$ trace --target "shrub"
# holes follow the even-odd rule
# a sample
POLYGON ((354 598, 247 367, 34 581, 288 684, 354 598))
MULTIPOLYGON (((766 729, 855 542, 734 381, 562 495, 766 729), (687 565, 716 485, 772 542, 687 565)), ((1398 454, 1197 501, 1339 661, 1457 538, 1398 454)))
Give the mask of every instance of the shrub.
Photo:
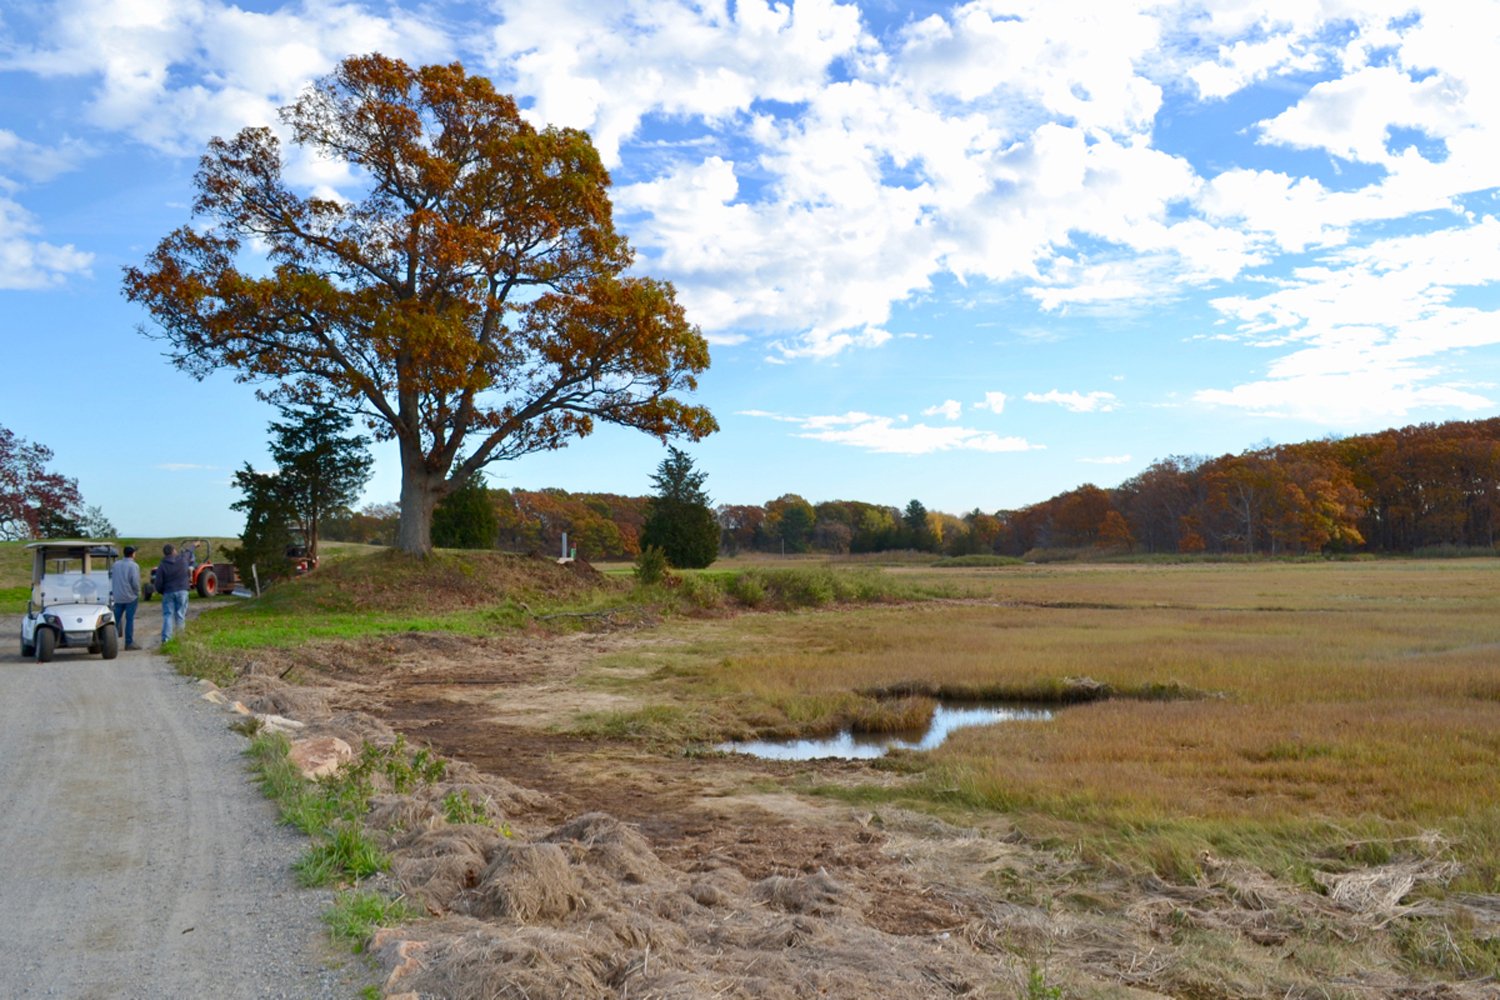
POLYGON ((719 607, 723 602, 725 595, 717 580, 713 576, 687 575, 680 578, 678 589, 678 593, 683 600, 700 609, 709 609, 719 607))
POLYGON ((748 607, 759 607, 767 598, 764 578, 755 571, 749 571, 730 578, 725 588, 731 598, 748 607))
POLYGON ((652 586, 662 583, 668 576, 668 561, 664 550, 656 546, 644 546, 636 559, 634 573, 637 582, 643 586, 652 586))

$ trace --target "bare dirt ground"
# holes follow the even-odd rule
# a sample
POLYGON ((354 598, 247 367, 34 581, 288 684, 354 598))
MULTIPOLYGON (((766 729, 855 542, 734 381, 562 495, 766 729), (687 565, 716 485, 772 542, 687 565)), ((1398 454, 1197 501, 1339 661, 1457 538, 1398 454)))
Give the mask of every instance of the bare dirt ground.
MULTIPOLYGON (((151 650, 123 652, 113 661, 64 649, 47 665, 21 659, 12 644, 0 660, 0 937, 7 955, 0 963, 0 997, 327 998, 351 996, 368 973, 329 949, 320 916, 331 894, 297 888, 289 867, 306 842, 276 823, 274 807, 248 782, 242 757, 243 738, 227 730, 224 716, 199 699, 196 687, 151 650)), ((159 604, 142 605, 136 639, 154 649, 160 629, 159 604)), ((0 634, 11 645, 19 634, 19 616, 0 616, 0 634)))
POLYGON ((1500 901, 1489 896, 1443 905, 1411 901, 1410 891, 1451 875, 1436 845, 1420 846, 1390 864, 1330 878, 1322 891, 1278 881, 1247 865, 1203 857, 1196 883, 1172 886, 1152 876, 1086 867, 1070 854, 1027 843, 1000 816, 960 827, 902 809, 856 807, 795 792, 803 786, 903 780, 859 762, 771 762, 721 755, 679 756, 630 743, 567 735, 574 712, 629 704, 628 698, 579 685, 600 655, 666 641, 645 630, 622 629, 554 636, 533 634, 483 640, 415 634, 369 642, 321 644, 248 662, 240 693, 254 707, 308 719, 313 729, 379 741, 398 731, 462 763, 435 789, 378 800, 370 822, 397 860, 384 886, 420 903, 433 918, 377 937, 391 996, 469 998, 1129 997, 1500 997, 1494 981, 1452 982, 1412 970, 1393 945, 1397 928, 1460 907, 1472 925, 1496 930, 1500 901), (441 816, 441 796, 462 791, 482 799, 503 826, 447 823, 441 816), (274 678, 289 673, 304 683, 293 688, 274 678))

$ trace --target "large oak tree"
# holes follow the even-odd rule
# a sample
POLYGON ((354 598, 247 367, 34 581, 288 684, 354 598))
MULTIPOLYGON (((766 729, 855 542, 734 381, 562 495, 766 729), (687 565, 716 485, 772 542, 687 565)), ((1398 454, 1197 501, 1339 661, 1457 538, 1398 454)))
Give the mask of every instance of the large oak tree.
POLYGON ((602 421, 695 440, 717 428, 708 410, 677 398, 710 363, 706 344, 678 304, 671 284, 627 273, 634 254, 612 223, 608 176, 586 132, 527 124, 512 99, 457 64, 416 68, 378 54, 350 58, 280 113, 293 141, 316 159, 346 162, 362 186, 354 201, 297 194, 286 179, 281 143, 269 128, 250 128, 210 143, 197 175, 194 214, 207 224, 181 228, 164 238, 142 267, 126 269, 125 294, 150 310, 177 366, 199 378, 226 366, 274 402, 310 404, 325 397, 366 418, 379 437, 398 441, 402 466, 400 549, 427 552, 434 504, 491 462, 561 447, 602 421))

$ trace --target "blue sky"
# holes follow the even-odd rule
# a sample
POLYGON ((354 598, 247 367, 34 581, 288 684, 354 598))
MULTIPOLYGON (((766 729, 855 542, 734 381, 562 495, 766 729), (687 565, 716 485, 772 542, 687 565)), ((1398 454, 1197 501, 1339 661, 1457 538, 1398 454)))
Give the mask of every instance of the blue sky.
MULTIPOLYGON (((55 449, 55 462, 126 534, 238 533, 229 474, 245 462, 266 469, 265 426, 275 413, 227 371, 200 383, 169 366, 144 314, 120 297, 120 273, 189 216, 195 163, 209 137, 274 122, 274 111, 347 54, 378 51, 417 63, 458 60, 513 93, 534 120, 589 129, 613 174, 617 219, 638 250, 641 271, 671 280, 714 351, 699 394, 723 429, 690 449, 719 502, 758 503, 785 493, 961 511, 1018 507, 1089 481, 1111 487, 1165 455, 1234 453, 1257 444, 1496 414, 1500 376, 1500 4, 1285 0, 1102 4, 1089 0, 682 2, 675 0, 493 0, 489 3, 171 0, 25 0, 0 7, 0 341, 11 364, 0 424, 55 449)), ((492 467, 492 485, 644 493, 663 448, 641 435, 609 428, 562 451, 492 467)), ((292 158, 291 177, 308 190, 337 188, 349 178, 333 165, 292 158)), ((380 447, 367 501, 395 500, 400 480, 392 449, 380 447)))

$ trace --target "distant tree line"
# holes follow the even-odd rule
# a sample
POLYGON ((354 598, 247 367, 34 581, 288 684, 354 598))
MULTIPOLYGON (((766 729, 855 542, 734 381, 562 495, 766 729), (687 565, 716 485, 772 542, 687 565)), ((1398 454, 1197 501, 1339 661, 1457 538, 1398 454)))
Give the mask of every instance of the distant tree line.
MULTIPOLYGON (((850 500, 813 502, 790 492, 759 505, 717 505, 720 552, 817 553, 837 554, 914 550, 953 555, 980 554, 1015 555, 1056 550, 1274 555, 1358 551, 1405 553, 1431 547, 1494 548, 1500 523, 1500 418, 1479 421, 1416 425, 1364 435, 1258 448, 1220 457, 1176 456, 1160 459, 1112 490, 1088 484, 1020 509, 954 515, 932 511, 915 499, 902 508, 850 500)), ((493 489, 486 494, 495 513, 494 546, 515 551, 557 552, 564 531, 580 554, 590 559, 635 558, 653 498, 562 491, 493 489)), ((399 511, 381 504, 328 521, 324 537, 390 545, 399 511)))

